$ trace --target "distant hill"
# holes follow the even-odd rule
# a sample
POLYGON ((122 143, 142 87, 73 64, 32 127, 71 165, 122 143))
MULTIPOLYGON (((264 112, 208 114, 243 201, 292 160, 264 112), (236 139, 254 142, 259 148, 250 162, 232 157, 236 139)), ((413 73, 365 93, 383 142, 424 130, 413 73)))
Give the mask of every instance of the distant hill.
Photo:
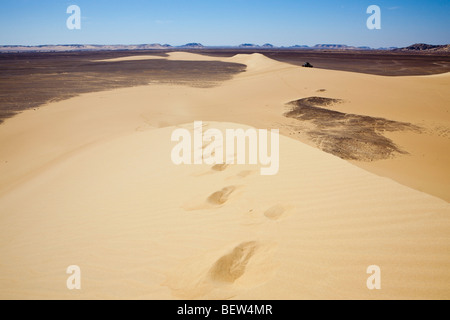
POLYGON ((433 45, 421 43, 417 44, 414 44, 410 46, 403 48, 394 49, 394 51, 411 52, 441 52, 443 53, 450 52, 450 45, 433 45))
POLYGON ((306 45, 293 45, 295 46, 291 46, 288 48, 299 49, 305 49, 310 47, 306 45))
POLYGON ((179 48, 183 48, 198 49, 204 48, 204 46, 200 43, 190 43, 180 46, 179 47, 179 48))
POLYGON ((259 48, 260 46, 255 44, 245 43, 238 46, 240 48, 259 48))
POLYGON ((238 46, 238 48, 242 48, 246 49, 249 48, 261 49, 265 49, 280 48, 269 43, 266 43, 262 45, 260 45, 249 43, 243 43, 238 46))

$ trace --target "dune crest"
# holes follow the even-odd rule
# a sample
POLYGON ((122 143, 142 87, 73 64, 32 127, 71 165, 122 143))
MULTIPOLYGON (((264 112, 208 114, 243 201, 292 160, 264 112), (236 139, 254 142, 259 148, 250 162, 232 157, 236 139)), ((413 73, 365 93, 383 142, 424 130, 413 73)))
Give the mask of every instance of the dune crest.
POLYGON ((254 72, 263 71, 267 71, 279 68, 284 65, 288 67, 288 65, 274 60, 267 57, 262 54, 256 53, 251 54, 238 54, 232 57, 223 59, 222 61, 227 62, 241 63, 247 65, 248 68, 247 71, 254 72))

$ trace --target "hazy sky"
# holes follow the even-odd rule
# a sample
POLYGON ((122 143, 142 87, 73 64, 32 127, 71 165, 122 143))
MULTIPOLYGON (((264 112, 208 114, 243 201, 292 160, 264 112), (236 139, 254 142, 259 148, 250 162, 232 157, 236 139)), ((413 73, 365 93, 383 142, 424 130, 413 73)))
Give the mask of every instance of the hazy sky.
POLYGON ((318 0, 314 1, 290 0, 97 0, 0 0, 0 45, 79 44, 125 44, 164 43, 179 45, 191 42, 199 42, 205 45, 237 45, 243 43, 254 43, 259 44, 270 43, 280 46, 288 46, 296 44, 314 45, 320 43, 329 43, 376 47, 405 46, 420 42, 435 44, 450 44, 450 0, 369 0, 318 0), (369 16, 365 11, 372 3, 381 7, 381 30, 367 30, 366 23, 369 16), (69 16, 66 12, 68 5, 77 4, 81 9, 81 30, 69 30, 66 26, 66 21, 69 16))

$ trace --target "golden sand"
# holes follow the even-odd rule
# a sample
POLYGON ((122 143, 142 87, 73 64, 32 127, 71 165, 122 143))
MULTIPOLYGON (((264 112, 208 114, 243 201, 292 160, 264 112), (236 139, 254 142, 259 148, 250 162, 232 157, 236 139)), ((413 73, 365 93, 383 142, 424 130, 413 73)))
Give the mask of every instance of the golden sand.
MULTIPOLYGON (((0 125, 0 298, 116 299, 385 299, 450 298, 450 204, 449 172, 450 74, 421 77, 386 77, 316 69, 304 69, 271 60, 255 53, 221 60, 247 64, 247 71, 213 88, 199 88, 158 84, 88 94, 48 105, 36 111, 26 111, 0 125), (424 129, 420 132, 408 131, 385 133, 389 138, 408 153, 375 162, 346 161, 317 149, 313 141, 295 133, 296 120, 284 117, 287 102, 318 95, 345 101, 331 107, 338 111, 411 123, 424 129), (282 134, 280 138, 280 169, 278 175, 261 177, 259 165, 174 165, 171 160, 171 132, 180 127, 190 129, 197 119, 210 128, 279 128, 282 134), (82 269, 82 290, 69 291, 66 287, 66 267, 77 264, 82 269), (371 291, 366 286, 369 265, 381 266, 383 289, 371 291)), ((171 53, 169 59, 188 60, 219 59, 184 53, 171 53)))

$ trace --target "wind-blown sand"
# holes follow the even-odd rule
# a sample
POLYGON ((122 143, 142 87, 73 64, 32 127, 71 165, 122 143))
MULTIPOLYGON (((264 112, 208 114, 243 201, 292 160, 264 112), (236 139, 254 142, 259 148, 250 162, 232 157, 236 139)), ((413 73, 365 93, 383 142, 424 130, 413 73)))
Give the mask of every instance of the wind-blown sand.
MULTIPOLYGON (((0 125, 0 298, 54 298, 233 299, 359 299, 450 298, 450 210, 449 199, 450 158, 449 137, 450 75, 393 78, 325 70, 304 69, 274 61, 257 54, 237 56, 220 60, 247 64, 247 71, 213 88, 198 88, 175 85, 153 85, 86 94, 20 114, 0 125), (285 116, 289 102, 316 96, 344 100, 327 108, 344 113, 387 119, 419 126, 421 130, 379 132, 395 143, 405 154, 394 153, 384 160, 365 162, 353 160, 353 164, 320 150, 328 137, 318 123, 322 141, 311 139, 309 123, 285 116), (274 176, 260 176, 259 166, 239 165, 216 167, 206 165, 174 166, 169 157, 174 144, 169 137, 177 127, 192 128, 194 120, 201 120, 210 128, 280 128, 280 172, 274 176), (74 263, 82 269, 82 290, 74 292, 66 288, 66 268, 74 263), (366 268, 371 265, 381 266, 382 290, 368 291, 366 268), (213 201, 218 193, 221 201, 213 201)), ((219 59, 185 53, 171 53, 169 60, 204 60, 219 59)))

